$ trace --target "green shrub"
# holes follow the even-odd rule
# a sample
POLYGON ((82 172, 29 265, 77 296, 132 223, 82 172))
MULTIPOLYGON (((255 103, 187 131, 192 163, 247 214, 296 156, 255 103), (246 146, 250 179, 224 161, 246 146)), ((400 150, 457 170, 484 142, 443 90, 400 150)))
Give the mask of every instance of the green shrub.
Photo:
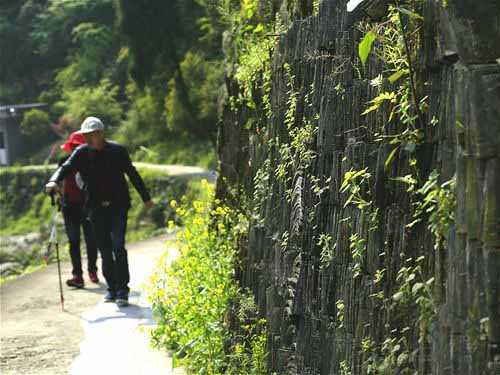
POLYGON ((121 121, 123 113, 122 108, 116 98, 118 92, 118 88, 112 85, 109 80, 103 80, 97 87, 83 87, 71 90, 67 90, 64 94, 65 115, 72 119, 77 123, 81 123, 87 116, 95 116, 99 118, 104 122, 105 126, 116 126, 121 121))
POLYGON ((0 235, 7 235, 24 234, 30 232, 43 231, 51 216, 52 210, 51 211, 50 201, 43 192, 43 186, 50 176, 50 168, 45 169, 29 170, 13 167, 3 168, 0 172, 0 235))
POLYGON ((149 148, 153 145, 166 138, 167 128, 162 117, 161 104, 155 96, 151 89, 147 87, 142 91, 134 83, 130 83, 127 87, 127 96, 131 103, 130 107, 127 112, 125 121, 120 126, 117 130, 114 135, 117 141, 126 145, 132 150, 136 150, 143 146, 149 148))
POLYGON ((194 136, 195 140, 204 139, 214 136, 216 130, 217 116, 217 102, 222 82, 223 73, 222 64, 218 61, 206 61, 202 55, 190 51, 185 55, 184 59, 180 64, 180 68, 183 73, 182 80, 177 76, 171 79, 168 84, 169 92, 165 101, 165 107, 167 123, 168 128, 178 133, 186 135, 194 136))
MULTIPOLYGON (((236 240, 246 229, 246 220, 218 202, 214 200, 213 188, 204 180, 202 180, 202 199, 191 201, 184 197, 180 206, 175 200, 170 203, 176 210, 176 214, 182 219, 183 227, 177 234, 177 243, 179 250, 179 256, 170 266, 169 261, 170 257, 167 252, 159 261, 156 271, 151 277, 150 290, 150 298, 158 325, 152 332, 152 342, 156 347, 174 351, 174 358, 181 361, 191 373, 212 375, 225 373, 252 374, 264 374, 266 353, 265 346, 266 338, 262 320, 258 320, 254 309, 251 317, 245 316, 246 308, 240 308, 243 331, 236 333, 230 331, 227 317, 231 316, 229 308, 234 301, 245 301, 232 276, 236 240)), ((238 306, 248 306, 253 304, 237 302, 238 306)), ((173 228, 174 224, 171 220, 168 227, 173 228)))
POLYGON ((36 136, 45 135, 49 132, 49 128, 50 122, 49 117, 47 113, 41 110, 34 108, 24 113, 23 118, 21 124, 21 132, 28 136, 36 136))
POLYGON ((76 88, 81 85, 93 85, 98 84, 100 78, 104 76, 107 60, 110 60, 110 51, 115 51, 116 40, 110 27, 91 22, 82 22, 72 29, 73 42, 78 45, 77 51, 70 59, 71 63, 58 72, 55 78, 56 82, 64 89, 76 88))

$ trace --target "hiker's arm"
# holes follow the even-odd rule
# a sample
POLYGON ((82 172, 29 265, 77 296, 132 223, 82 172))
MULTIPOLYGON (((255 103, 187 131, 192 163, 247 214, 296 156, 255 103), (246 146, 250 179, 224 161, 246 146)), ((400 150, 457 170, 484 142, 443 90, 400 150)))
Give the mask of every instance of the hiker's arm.
POLYGON ((71 155, 67 155, 63 157, 58 161, 58 167, 60 167, 70 156, 71 155))
POLYGON ((62 181, 72 172, 77 171, 78 164, 80 157, 81 152, 77 149, 62 163, 54 173, 49 180, 49 182, 53 182, 58 183, 62 181))
POLYGON ((129 155, 126 149, 124 149, 124 171, 128 176, 131 182, 142 198, 143 202, 147 203, 152 200, 143 180, 133 165, 129 155))

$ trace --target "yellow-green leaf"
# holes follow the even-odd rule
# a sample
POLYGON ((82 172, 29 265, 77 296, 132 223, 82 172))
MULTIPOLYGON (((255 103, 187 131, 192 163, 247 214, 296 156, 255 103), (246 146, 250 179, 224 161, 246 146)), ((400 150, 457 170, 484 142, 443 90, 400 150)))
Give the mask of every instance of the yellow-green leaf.
POLYGON ((263 25, 259 23, 255 28, 254 27, 253 33, 258 33, 264 30, 264 26, 263 25))
POLYGON ((384 164, 384 168, 387 170, 395 156, 396 153, 399 147, 395 147, 391 152, 387 158, 384 164))
POLYGON ((379 94, 379 95, 369 102, 372 105, 366 109, 361 115, 365 115, 378 109, 383 102, 387 100, 392 101, 390 102, 394 101, 394 100, 396 96, 394 92, 383 92, 379 94))
POLYGON ((419 20, 423 20, 423 17, 417 13, 408 9, 401 7, 397 7, 398 11, 412 18, 419 19, 419 20))
POLYGON ((376 40, 376 34, 372 31, 368 31, 365 35, 361 41, 358 46, 358 53, 361 61, 363 65, 364 66, 373 46, 373 42, 376 40))
POLYGON ((403 75, 407 74, 407 71, 405 70, 399 70, 389 76, 388 79, 391 83, 393 83, 400 79, 403 75))

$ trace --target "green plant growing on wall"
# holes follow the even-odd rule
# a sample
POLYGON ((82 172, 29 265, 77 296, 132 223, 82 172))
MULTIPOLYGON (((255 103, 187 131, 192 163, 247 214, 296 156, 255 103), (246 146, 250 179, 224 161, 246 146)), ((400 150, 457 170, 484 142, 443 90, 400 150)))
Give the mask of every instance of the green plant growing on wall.
POLYGON ((382 360, 377 364, 375 373, 386 374, 402 374, 407 375, 414 374, 413 365, 410 361, 411 354, 408 340, 403 336, 398 336, 405 333, 408 331, 398 332, 398 330, 393 330, 394 337, 387 337, 382 343, 380 352, 382 360))
POLYGON ((322 195, 322 194, 330 189, 330 184, 332 179, 331 176, 326 179, 322 184, 321 178, 313 175, 311 175, 310 178, 312 186, 312 190, 318 197, 322 195))
MULTIPOLYGON (((396 287, 390 298, 385 298, 382 291, 370 295, 383 304, 383 309, 389 313, 386 324, 391 329, 378 343, 370 337, 365 337, 361 343, 362 350, 365 355, 363 366, 369 374, 377 375, 382 374, 413 374, 418 365, 418 351, 414 350, 416 342, 423 347, 429 345, 430 337, 430 326, 437 313, 437 307, 434 301, 433 292, 434 278, 426 278, 423 269, 425 258, 422 256, 415 259, 411 258, 405 259, 403 266, 399 269, 396 278, 396 287)), ((376 274, 374 285, 379 286, 386 269, 381 269, 376 274)))
MULTIPOLYGON (((318 128, 316 123, 319 118, 319 114, 309 115, 303 115, 305 118, 298 118, 297 109, 299 98, 299 94, 294 88, 294 76, 289 65, 285 63, 282 68, 287 82, 287 91, 286 110, 284 114, 284 122, 286 129, 286 133, 282 137, 276 136, 270 146, 272 149, 277 151, 278 157, 275 161, 275 174, 277 181, 281 183, 288 203, 292 202, 292 193, 293 189, 291 185, 296 172, 298 171, 308 178, 314 178, 308 170, 317 155, 313 147, 318 128)), ((310 91, 305 95, 303 99, 305 107, 311 107, 310 98, 315 88, 311 85, 310 91)), ((317 194, 327 189, 318 187, 317 194)))
POLYGON ((433 290, 434 278, 426 278, 423 272, 423 265, 425 258, 422 256, 416 259, 411 258, 405 259, 405 265, 401 267, 396 276, 397 290, 392 296, 388 309, 397 316, 404 317, 414 316, 412 319, 406 319, 409 324, 393 331, 391 336, 384 341, 381 350, 384 357, 379 369, 408 374, 412 374, 417 365, 416 351, 412 351, 412 331, 418 333, 418 344, 425 346, 429 344, 430 326, 438 311, 433 298, 433 290))
POLYGON ((328 268, 333 260, 335 250, 337 245, 335 241, 334 243, 330 234, 321 233, 319 237, 317 244, 320 248, 320 269, 324 269, 328 268))
POLYGON ((343 299, 338 299, 335 304, 337 313, 336 314, 336 328, 340 328, 338 329, 344 328, 344 318, 345 308, 345 304, 343 299))
POLYGON ((317 127, 309 121, 306 121, 304 125, 299 128, 295 128, 290 131, 291 143, 295 156, 299 163, 307 167, 309 166, 316 156, 316 154, 311 147, 315 136, 317 132, 317 127))
POLYGON ((294 84, 295 76, 292 74, 290 65, 286 62, 283 66, 283 70, 287 80, 287 85, 288 89, 287 94, 287 109, 285 113, 284 121, 286 128, 290 131, 294 124, 298 98, 298 91, 294 88, 294 84))
POLYGON ((281 239, 280 246, 283 251, 284 251, 287 249, 289 242, 289 233, 288 231, 284 231, 282 234, 281 239))
POLYGON ((352 204, 359 209, 362 210, 366 209, 371 206, 372 202, 367 200, 363 195, 363 191, 362 186, 368 183, 371 176, 372 175, 368 172, 368 167, 361 170, 354 170, 352 169, 345 173, 343 181, 341 186, 339 190, 341 194, 342 193, 347 193, 347 197, 343 207, 346 207, 352 204))
POLYGON ((365 370, 367 375, 377 375, 377 361, 376 346, 376 342, 370 337, 364 337, 361 342, 361 351, 366 357, 362 364, 364 370, 365 370))
POLYGON ((291 180, 292 176, 289 175, 294 163, 294 157, 292 153, 292 149, 288 143, 279 143, 278 155, 279 153, 279 162, 276 167, 275 174, 276 178, 282 183, 286 186, 291 180))
POLYGON ((373 281, 374 285, 378 285, 383 281, 384 275, 386 271, 386 269, 377 269, 375 272, 373 281))
POLYGON ((423 273, 423 264, 425 257, 421 256, 416 259, 410 258, 406 259, 405 265, 400 268, 397 273, 396 280, 398 287, 397 291, 392 296, 393 303, 392 308, 397 308, 406 307, 411 310, 414 305, 418 306, 419 320, 429 323, 431 319, 435 316, 437 309, 433 301, 433 297, 432 289, 434 281, 433 277, 426 279, 423 273))
POLYGON ((313 16, 317 16, 319 13, 320 6, 321 0, 313 0, 313 16))
MULTIPOLYGON (((426 222, 428 230, 433 234, 435 250, 445 248, 448 231, 454 220, 455 200, 455 178, 443 183, 438 183, 439 174, 434 170, 427 181, 422 181, 417 163, 416 153, 419 147, 426 139, 428 131, 439 123, 434 115, 428 122, 425 118, 429 100, 422 92, 425 85, 417 85, 417 73, 414 68, 422 31, 422 19, 417 10, 420 2, 401 1, 390 7, 386 20, 374 25, 362 25, 366 33, 359 46, 359 55, 362 66, 366 63, 371 52, 385 64, 385 72, 370 81, 377 93, 368 103, 363 115, 372 117, 377 112, 385 113, 386 121, 375 135, 375 140, 389 149, 384 165, 387 175, 396 170, 408 170, 405 175, 388 178, 406 185, 406 192, 411 209, 410 213, 412 222, 407 225, 408 230, 420 222, 426 222), (390 168, 398 160, 397 168, 390 168), (405 158, 397 158, 405 152, 405 158)), ((384 267, 376 270, 373 279, 373 301, 388 313, 385 337, 376 341, 370 336, 361 345, 366 356, 362 365, 367 374, 414 374, 419 365, 419 351, 416 346, 426 351, 430 343, 430 327, 438 312, 434 294, 434 279, 424 272, 424 257, 405 259, 395 278, 395 288, 388 292, 385 285, 392 277, 384 267)), ((350 171, 349 178, 345 178, 341 190, 349 194, 347 202, 361 203, 360 207, 364 207, 369 200, 360 195, 363 190, 351 182, 357 171, 350 171)), ((355 233, 353 237, 354 243, 360 237, 355 233)))
POLYGON ((276 33, 280 33, 278 22, 273 22, 271 7, 260 6, 256 0, 244 0, 240 2, 220 1, 218 11, 227 27, 229 34, 228 38, 231 42, 231 51, 226 51, 235 63, 233 70, 229 74, 233 75, 241 90, 238 94, 230 99, 234 110, 240 105, 249 109, 253 117, 257 120, 256 125, 258 129, 264 128, 272 114, 270 97, 271 89, 271 58, 274 48, 276 33))
POLYGON ((341 360, 339 367, 340 365, 340 375, 351 375, 351 366, 347 360, 343 360, 342 362, 341 360))
POLYGON ((414 204, 415 209, 412 222, 407 225, 408 229, 412 227, 423 220, 424 215, 428 215, 428 222, 427 227, 434 236, 435 240, 434 247, 437 250, 446 247, 446 239, 450 226, 454 221, 454 216, 456 201, 455 189, 456 183, 455 177, 440 184, 438 183, 439 173, 435 170, 430 174, 428 179, 421 188, 416 191, 419 197, 414 204))
POLYGON ((479 309, 479 302, 476 300, 474 304, 470 307, 467 313, 469 321, 466 330, 466 335, 468 339, 468 344, 472 351, 477 351, 480 347, 488 342, 488 329, 489 317, 481 317, 479 309))
POLYGON ((238 66, 235 75, 236 80, 240 83, 243 91, 242 96, 243 103, 255 110, 256 106, 254 99, 257 90, 262 89, 266 112, 264 113, 269 116, 270 106, 271 74, 271 59, 274 43, 273 39, 265 36, 257 37, 253 38, 254 42, 246 44, 239 57, 238 66), (259 86, 255 84, 260 82, 263 83, 259 86))
MULTIPOLYGON (((317 155, 313 148, 313 142, 317 133, 318 126, 314 123, 319 119, 318 113, 310 117, 306 116, 303 120, 297 118, 297 107, 299 98, 299 94, 294 88, 294 82, 295 78, 291 71, 290 65, 285 63, 283 69, 287 82, 287 108, 284 115, 284 123, 288 132, 286 142, 281 142, 277 137, 276 144, 280 157, 276 170, 276 175, 281 182, 285 185, 291 181, 290 171, 305 170, 309 167, 317 155)), ((315 88, 311 86, 311 90, 304 96, 304 106, 310 106, 310 98, 315 88)))
POLYGON ((349 241, 349 246, 353 262, 353 269, 352 267, 353 274, 353 278, 356 278, 360 276, 362 272, 362 266, 364 254, 366 253, 366 240, 360 237, 359 233, 355 233, 350 236, 349 241))
MULTIPOLYGON (((383 90, 384 78, 380 76, 372 81, 372 85, 376 86, 380 91, 378 95, 370 101, 363 115, 367 115, 382 108, 389 113, 388 120, 377 137, 378 142, 388 143, 393 146, 385 162, 385 168, 388 169, 398 152, 405 151, 412 155, 424 138, 423 126, 425 125, 424 113, 427 107, 427 97, 418 95, 413 65, 415 60, 419 42, 422 17, 412 8, 413 4, 404 4, 394 5, 389 6, 387 21, 370 26, 359 46, 360 61, 364 64, 369 54, 374 51, 375 55, 385 63, 389 75, 386 80, 397 87, 390 90, 383 90), (397 129, 404 129, 393 134, 385 134, 389 123, 397 123, 397 129)), ((415 164, 415 159, 411 158, 410 163, 415 164)))
POLYGON ((375 32, 371 30, 366 33, 361 41, 358 46, 358 54, 361 62, 363 66, 365 65, 373 46, 373 44, 377 38, 377 36, 375 32))
POLYGON ((256 173, 254 177, 253 184, 253 190, 254 192, 252 202, 252 219, 255 221, 256 225, 263 225, 262 208, 271 191, 271 186, 270 177, 271 173, 270 166, 270 160, 266 159, 256 173))
POLYGON ((241 292, 233 302, 238 306, 235 315, 237 322, 238 328, 232 333, 231 338, 234 343, 228 356, 228 362, 224 373, 233 374, 256 375, 267 375, 267 339, 266 320, 258 318, 258 310, 253 296, 250 291, 246 290, 241 292))

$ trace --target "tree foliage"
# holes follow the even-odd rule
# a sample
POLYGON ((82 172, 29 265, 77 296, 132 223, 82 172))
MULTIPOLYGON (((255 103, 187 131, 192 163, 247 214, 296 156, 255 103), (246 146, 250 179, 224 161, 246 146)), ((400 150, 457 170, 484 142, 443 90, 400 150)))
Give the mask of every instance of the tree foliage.
POLYGON ((91 115, 98 117, 108 126, 115 126, 120 123, 123 113, 122 109, 116 98, 118 88, 114 86, 108 81, 104 80, 101 84, 96 87, 84 87, 65 92, 65 101, 66 105, 65 110, 68 116, 79 124, 87 117, 91 115))
MULTIPOLYGON (((113 128, 113 133, 135 152, 143 145, 159 149, 176 137, 193 143, 212 142, 215 137, 217 118, 217 94, 222 83, 222 76, 220 43, 223 28, 216 5, 204 0, 188 0, 154 1, 132 0, 7 0, 0 10, 0 103, 21 103, 41 101, 49 105, 49 123, 55 123, 62 115, 76 128, 82 119, 90 115, 101 116, 105 123, 113 128)), ((56 127, 57 132, 67 131, 66 127, 56 127)))
POLYGON ((50 122, 49 117, 47 113, 36 108, 24 113, 22 122, 21 123, 21 132, 26 135, 30 136, 34 135, 35 136, 46 133, 46 130, 50 122))
POLYGON ((132 61, 132 75, 139 84, 143 85, 152 78, 160 70, 172 73, 178 70, 180 62, 194 40, 199 36, 199 29, 196 22, 197 18, 202 14, 202 8, 194 1, 183 1, 177 0, 152 2, 143 0, 119 0, 119 21, 120 29, 125 36, 130 50, 132 61))
POLYGON ((165 104, 167 124, 171 130, 183 133, 192 134, 199 137, 209 137, 217 120, 217 93, 219 89, 222 75, 222 64, 217 61, 203 64, 203 58, 200 54, 192 52, 188 52, 180 65, 186 79, 186 93, 182 92, 176 79, 172 78, 169 82, 170 91, 166 98, 165 104), (184 93, 188 95, 190 99, 191 111, 183 105, 183 97, 184 93))

